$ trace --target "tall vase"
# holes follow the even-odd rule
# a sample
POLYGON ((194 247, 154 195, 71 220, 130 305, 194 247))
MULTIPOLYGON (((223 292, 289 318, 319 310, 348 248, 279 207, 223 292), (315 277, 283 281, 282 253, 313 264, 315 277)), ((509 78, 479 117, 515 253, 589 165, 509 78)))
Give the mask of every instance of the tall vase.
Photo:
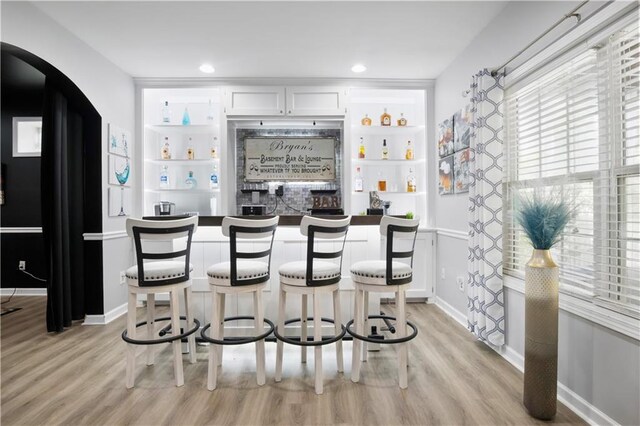
POLYGON ((525 270, 525 361, 523 402, 530 415, 538 419, 547 420, 553 419, 556 413, 557 401, 558 306, 559 271, 548 250, 534 250, 525 270))

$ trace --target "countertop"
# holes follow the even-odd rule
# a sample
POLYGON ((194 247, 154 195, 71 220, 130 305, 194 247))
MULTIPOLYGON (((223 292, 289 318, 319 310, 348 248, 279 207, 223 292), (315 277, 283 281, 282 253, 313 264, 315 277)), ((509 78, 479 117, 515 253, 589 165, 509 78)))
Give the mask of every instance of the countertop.
MULTIPOLYGON (((351 218, 350 226, 354 226, 379 225, 382 216, 378 215, 354 215, 351 218)), ((301 222, 303 215, 279 215, 279 226, 299 226, 301 222)), ((221 226, 224 216, 199 216, 198 226, 221 226)), ((179 218, 184 216, 164 216, 160 217, 156 216, 148 216, 143 219, 166 219, 179 218)), ((346 217, 337 215, 325 216, 314 215, 313 217, 317 217, 327 219, 340 219, 346 217)), ((249 219, 263 219, 274 216, 233 216, 249 219)))

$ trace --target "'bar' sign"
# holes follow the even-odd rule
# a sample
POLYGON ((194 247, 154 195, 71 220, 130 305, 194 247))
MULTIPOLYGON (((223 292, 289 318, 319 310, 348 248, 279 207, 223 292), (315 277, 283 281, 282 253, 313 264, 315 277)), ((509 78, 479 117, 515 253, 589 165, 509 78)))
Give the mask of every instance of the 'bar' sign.
POLYGON ((277 137, 279 138, 245 138, 245 181, 258 181, 273 180, 277 181, 316 180, 335 180, 335 146, 336 142, 335 138, 277 137))

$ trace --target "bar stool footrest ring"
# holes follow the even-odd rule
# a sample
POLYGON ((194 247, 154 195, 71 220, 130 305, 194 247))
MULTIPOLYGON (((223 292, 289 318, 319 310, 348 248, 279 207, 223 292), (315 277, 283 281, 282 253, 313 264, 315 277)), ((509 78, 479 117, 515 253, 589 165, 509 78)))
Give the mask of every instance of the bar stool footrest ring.
MULTIPOLYGON (((352 328, 355 319, 351 319, 345 326, 347 332, 355 339, 363 341, 372 343, 387 344, 396 344, 408 342, 416 337, 418 333, 417 327, 411 321, 406 321, 406 323, 413 331, 412 333, 406 336, 401 338, 379 340, 381 339, 373 339, 366 336, 360 335, 353 331, 352 328)), ((390 320, 397 321, 396 317, 389 316, 385 315, 370 315, 367 319, 385 319, 390 320)))
MULTIPOLYGON (((277 325, 274 330, 274 334, 277 339, 282 341, 286 343, 298 346, 321 346, 326 345, 337 342, 342 339, 345 335, 347 331, 346 327, 340 323, 341 328, 341 332, 333 337, 324 337, 319 341, 310 341, 304 342, 301 340, 296 340, 285 337, 281 335, 278 331, 277 325)), ((299 322, 303 320, 300 318, 294 318, 287 320, 284 324, 286 325, 299 322)), ((323 322, 335 324, 334 319, 322 317, 321 320, 323 322)), ((306 321, 313 320, 313 317, 308 317, 306 321)))
MULTIPOLYGON (((265 332, 257 336, 252 336, 245 338, 230 337, 220 340, 212 338, 206 334, 207 330, 211 327, 210 323, 205 326, 200 333, 203 340, 204 340, 210 343, 221 345, 239 345, 257 342, 264 339, 274 332, 275 326, 273 322, 267 318, 263 318, 263 320, 269 327, 265 332)), ((255 317, 251 316, 236 316, 224 318, 224 322, 239 320, 255 320, 255 317)))
MULTIPOLYGON (((122 339, 126 342, 131 344, 140 345, 152 345, 156 344, 169 343, 179 339, 185 338, 196 332, 200 328, 200 324, 199 319, 193 318, 194 323, 194 327, 180 334, 168 337, 156 339, 145 339, 147 340, 134 339, 129 337, 126 328, 122 334, 122 339)), ((171 317, 162 317, 154 319, 154 322, 169 320, 171 320, 171 317)), ((147 324, 147 321, 143 321, 136 324, 136 328, 147 324)), ((180 320, 186 320, 186 316, 180 316, 180 320)))

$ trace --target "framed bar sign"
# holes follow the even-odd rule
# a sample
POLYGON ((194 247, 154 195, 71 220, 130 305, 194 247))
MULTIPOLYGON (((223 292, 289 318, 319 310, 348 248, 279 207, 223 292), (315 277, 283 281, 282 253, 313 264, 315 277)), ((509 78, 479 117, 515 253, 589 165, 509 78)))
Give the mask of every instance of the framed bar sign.
POLYGON ((332 138, 276 137, 278 138, 246 138, 244 142, 245 166, 245 181, 263 181, 267 180, 284 181, 303 181, 307 180, 320 181, 335 180, 336 176, 335 168, 336 164, 335 153, 336 139, 332 138))

